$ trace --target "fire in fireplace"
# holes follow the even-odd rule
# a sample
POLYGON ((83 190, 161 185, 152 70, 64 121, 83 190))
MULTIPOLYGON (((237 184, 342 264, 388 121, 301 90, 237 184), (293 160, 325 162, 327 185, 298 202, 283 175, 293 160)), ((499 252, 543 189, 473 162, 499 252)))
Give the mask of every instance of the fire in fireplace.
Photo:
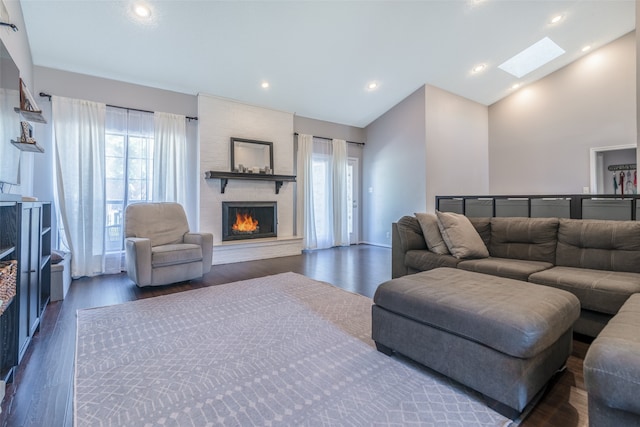
POLYGON ((224 241, 273 237, 277 237, 277 217, 276 202, 222 202, 222 218, 223 222, 222 227, 222 240, 224 241))

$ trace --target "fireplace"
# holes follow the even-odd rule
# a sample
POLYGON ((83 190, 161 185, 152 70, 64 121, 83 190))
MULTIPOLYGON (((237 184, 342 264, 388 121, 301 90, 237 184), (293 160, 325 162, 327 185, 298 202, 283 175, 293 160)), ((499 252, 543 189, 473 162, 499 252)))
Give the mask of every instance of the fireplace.
POLYGON ((277 237, 277 207, 276 202, 222 202, 222 240, 225 241, 251 239, 271 237, 277 237))

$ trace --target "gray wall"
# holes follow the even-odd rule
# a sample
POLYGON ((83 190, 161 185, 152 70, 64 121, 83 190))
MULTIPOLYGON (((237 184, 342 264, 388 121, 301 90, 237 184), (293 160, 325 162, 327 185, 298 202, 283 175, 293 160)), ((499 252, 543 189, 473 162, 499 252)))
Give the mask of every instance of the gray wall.
POLYGON ((488 159, 488 108, 485 106, 435 87, 426 85, 426 182, 427 212, 435 212, 435 197, 439 195, 487 194, 489 188, 488 159))
POLYGON ((365 142, 366 134, 365 129, 346 125, 329 122, 295 115, 294 118, 294 132, 308 134, 321 137, 340 139, 356 142, 365 142))
POLYGON ((581 193, 590 185, 589 148, 629 144, 635 144, 637 137, 636 120, 636 37, 634 33, 630 33, 540 80, 527 86, 489 107, 489 171, 490 193, 495 194, 508 194, 581 193))
POLYGON ((364 174, 362 182, 363 194, 362 213, 363 211, 362 240, 368 243, 380 245, 390 245, 391 224, 404 215, 426 211, 426 178, 425 163, 426 159, 425 136, 425 87, 423 86, 366 127, 366 146, 363 152, 363 166, 364 174))

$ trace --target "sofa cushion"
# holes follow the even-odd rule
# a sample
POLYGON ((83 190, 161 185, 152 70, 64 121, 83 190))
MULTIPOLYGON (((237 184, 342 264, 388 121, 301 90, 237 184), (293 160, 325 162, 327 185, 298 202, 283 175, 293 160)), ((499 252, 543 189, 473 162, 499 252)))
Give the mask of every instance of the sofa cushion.
POLYGON ((489 251, 492 257, 517 259, 521 260, 540 261, 553 264, 556 258, 557 235, 559 222, 557 218, 502 218, 491 218, 491 237, 489 251))
POLYGON ((459 269, 519 280, 526 282, 531 274, 551 268, 553 264, 547 262, 522 260, 506 258, 489 257, 484 259, 464 260, 457 265, 459 269))
POLYGON ((566 290, 576 295, 580 301, 583 309, 615 315, 631 294, 640 292, 640 273, 618 272, 569 267, 556 266, 550 269, 535 273, 529 277, 529 281, 533 283, 550 286, 566 290))
POLYGON ((460 259, 469 258, 485 258, 490 255, 482 239, 475 228, 471 223, 468 218, 463 215, 447 212, 440 212, 436 212, 438 220, 438 224, 444 240, 449 250, 453 256, 460 259))
POLYGON ((640 222, 634 221, 583 220, 560 219, 555 265, 560 266, 623 272, 633 272, 640 273, 640 222))
POLYGON ((418 271, 425 271, 440 267, 450 267, 455 268, 460 261, 460 260, 449 254, 436 254, 428 250, 410 250, 405 255, 405 266, 418 271))
POLYGON ((170 244, 168 245, 164 245, 152 247, 152 266, 155 267, 166 266, 176 264, 181 264, 191 262, 202 261, 202 248, 200 245, 192 244, 170 244))
POLYGON ((449 254, 449 251, 438 226, 437 216, 435 214, 421 213, 414 213, 417 219, 423 232, 424 237, 427 246, 430 251, 439 254, 449 254))

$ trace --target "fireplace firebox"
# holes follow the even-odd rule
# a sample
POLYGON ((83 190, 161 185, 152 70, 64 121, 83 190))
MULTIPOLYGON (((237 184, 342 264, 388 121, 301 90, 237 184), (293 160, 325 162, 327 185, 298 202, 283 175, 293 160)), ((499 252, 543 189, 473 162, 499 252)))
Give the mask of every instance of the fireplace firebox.
POLYGON ((273 237, 277 237, 277 206, 276 202, 222 202, 222 240, 226 241, 250 239, 273 237))

